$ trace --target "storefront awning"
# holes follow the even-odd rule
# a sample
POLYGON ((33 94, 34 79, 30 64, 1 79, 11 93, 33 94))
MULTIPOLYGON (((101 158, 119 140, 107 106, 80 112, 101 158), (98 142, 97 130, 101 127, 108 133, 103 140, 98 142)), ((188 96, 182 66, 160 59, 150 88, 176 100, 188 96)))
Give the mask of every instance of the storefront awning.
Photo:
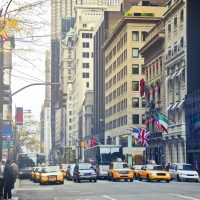
POLYGON ((171 110, 175 110, 176 109, 178 104, 180 103, 178 102, 177 102, 172 106, 171 110))
POLYGON ((185 99, 181 100, 181 101, 177 106, 178 109, 182 106, 185 101, 185 99))
POLYGON ((166 111, 172 110, 171 109, 173 105, 174 104, 170 104, 166 109, 166 111))

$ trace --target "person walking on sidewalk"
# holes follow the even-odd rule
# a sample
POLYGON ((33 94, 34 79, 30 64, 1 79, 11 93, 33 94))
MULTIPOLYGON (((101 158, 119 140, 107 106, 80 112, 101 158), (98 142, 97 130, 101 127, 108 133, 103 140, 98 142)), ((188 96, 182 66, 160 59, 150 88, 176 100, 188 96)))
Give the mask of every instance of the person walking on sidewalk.
POLYGON ((4 183, 4 175, 5 161, 2 160, 0 164, 0 199, 2 200, 3 199, 3 195, 4 183))
POLYGON ((13 160, 11 165, 15 173, 15 178, 17 178, 19 173, 19 170, 18 165, 17 165, 15 160, 13 160))
POLYGON ((4 171, 4 182, 5 180, 4 187, 4 200, 8 200, 6 199, 10 200, 12 199, 12 195, 11 191, 14 187, 14 185, 16 180, 15 173, 12 166, 11 165, 11 160, 7 160, 6 165, 4 171))

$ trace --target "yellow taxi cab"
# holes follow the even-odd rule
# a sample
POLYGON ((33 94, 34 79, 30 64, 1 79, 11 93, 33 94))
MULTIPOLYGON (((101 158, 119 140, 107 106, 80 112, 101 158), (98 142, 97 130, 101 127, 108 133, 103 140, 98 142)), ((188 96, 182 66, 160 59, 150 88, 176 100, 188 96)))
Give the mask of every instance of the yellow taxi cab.
POLYGON ((35 179, 35 174, 37 167, 33 167, 30 175, 31 180, 34 181, 35 179))
POLYGON ((67 169, 69 165, 70 164, 61 164, 61 170, 63 174, 64 178, 67 177, 67 169))
POLYGON ((59 183, 64 184, 64 177, 62 172, 61 171, 59 166, 53 166, 49 167, 43 167, 41 171, 41 173, 40 184, 51 183, 59 183))
POLYGON ((170 176, 169 172, 165 171, 163 167, 160 165, 146 165, 142 167, 140 171, 139 169, 138 175, 138 179, 139 181, 146 180, 150 182, 151 181, 157 180, 158 181, 163 180, 169 183, 170 181, 170 176))
POLYGON ((108 180, 113 181, 123 179, 126 181, 129 180, 132 182, 134 177, 132 169, 129 168, 127 163, 123 162, 112 162, 109 167, 108 174, 108 180))
POLYGON ((40 182, 40 178, 42 167, 39 167, 35 169, 35 177, 34 181, 36 182, 40 182))
POLYGON ((136 179, 138 179, 138 177, 139 169, 140 171, 143 166, 144 165, 142 165, 134 165, 132 168, 135 180, 136 179))

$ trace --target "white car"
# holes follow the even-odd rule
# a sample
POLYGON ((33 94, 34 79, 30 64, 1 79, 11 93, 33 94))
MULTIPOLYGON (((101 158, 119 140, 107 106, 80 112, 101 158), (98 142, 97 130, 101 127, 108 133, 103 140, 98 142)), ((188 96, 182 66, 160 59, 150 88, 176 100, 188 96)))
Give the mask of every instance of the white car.
POLYGON ((169 172, 171 177, 171 179, 175 179, 180 182, 181 181, 190 181, 188 180, 199 182, 199 176, 197 171, 195 171, 193 167, 192 166, 192 165, 184 163, 176 163, 172 164, 169 168, 169 172))

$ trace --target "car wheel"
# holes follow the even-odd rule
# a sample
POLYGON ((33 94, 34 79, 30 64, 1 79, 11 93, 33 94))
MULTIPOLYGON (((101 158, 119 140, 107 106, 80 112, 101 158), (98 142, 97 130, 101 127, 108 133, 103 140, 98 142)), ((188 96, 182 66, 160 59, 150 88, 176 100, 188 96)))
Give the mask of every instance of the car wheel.
POLYGON ((170 180, 166 180, 167 183, 170 183, 170 180))
POLYGON ((61 181, 60 184, 64 184, 64 181, 61 181))
POLYGON ((94 182, 97 182, 97 179, 94 179, 94 182))
POLYGON ((137 180, 138 179, 136 173, 134 173, 134 179, 137 180))
POLYGON ((92 182, 92 180, 89 181, 92 182))
POLYGON ((199 181, 200 180, 196 180, 194 181, 198 183, 199 181))
POLYGON ((115 179, 113 174, 112 177, 112 182, 115 182, 115 179))
POLYGON ((151 182, 151 180, 148 174, 147 177, 147 181, 150 182, 151 182))
POLYGON ((125 179, 125 182, 129 181, 127 180, 129 179, 125 179))
POLYGON ((181 182, 181 180, 178 174, 177 177, 177 181, 180 182, 181 182))
POLYGON ((139 174, 138 176, 138 180, 141 181, 143 180, 139 174))
POLYGON ((133 182, 133 179, 130 179, 130 182, 133 182))

